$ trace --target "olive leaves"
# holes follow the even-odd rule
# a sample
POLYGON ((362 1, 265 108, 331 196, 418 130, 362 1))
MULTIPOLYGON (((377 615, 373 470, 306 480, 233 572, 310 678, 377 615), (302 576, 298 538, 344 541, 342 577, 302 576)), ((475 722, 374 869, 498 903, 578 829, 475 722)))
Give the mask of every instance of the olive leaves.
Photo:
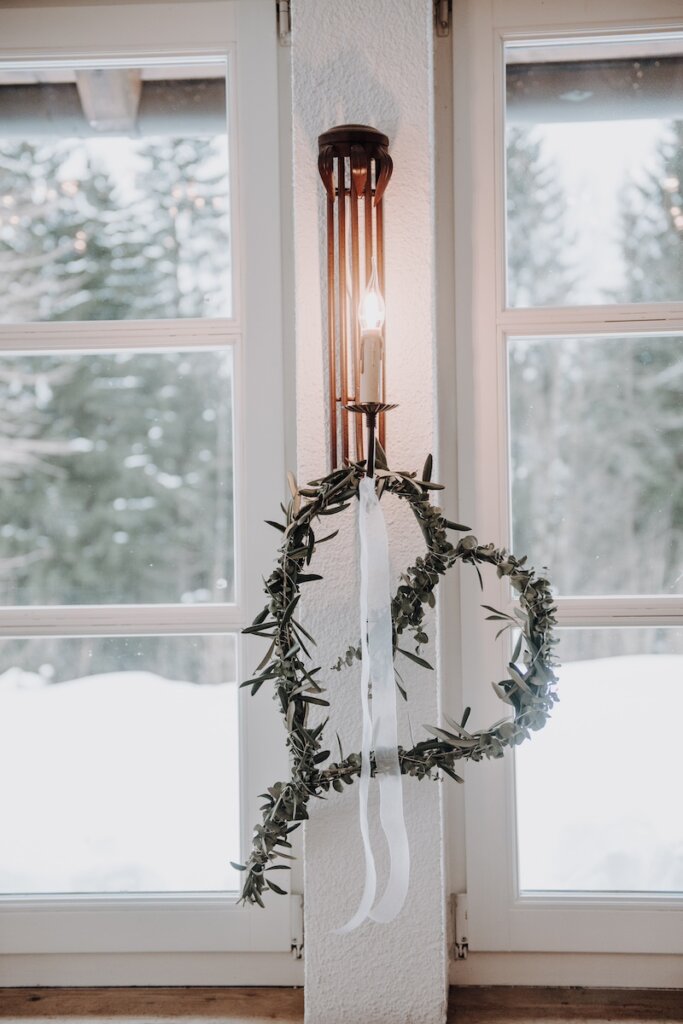
MULTIPOLYGON (((309 569, 317 546, 335 539, 338 530, 326 531, 327 518, 342 513, 354 503, 365 470, 363 462, 345 466, 301 489, 289 473, 290 502, 282 508, 284 521, 268 521, 282 539, 275 569, 264 583, 268 603, 244 632, 265 639, 269 645, 253 676, 242 683, 254 696, 267 683, 285 721, 291 765, 291 780, 274 784, 262 795, 262 822, 255 827, 251 853, 246 865, 232 864, 245 873, 241 901, 263 906, 264 892, 285 893, 271 876, 274 871, 288 870, 292 846, 288 837, 308 815, 309 799, 323 797, 331 790, 342 792, 360 774, 361 760, 359 753, 344 755, 338 738, 338 758, 331 762, 332 752, 324 747, 323 735, 327 720, 312 725, 309 719, 311 708, 330 706, 320 679, 321 668, 314 660, 315 641, 297 616, 302 586, 320 584, 322 577, 309 569)), ((454 768, 456 761, 501 757, 506 746, 518 744, 544 724, 556 699, 553 648, 556 611, 548 580, 525 567, 526 561, 490 544, 482 545, 469 533, 454 544, 448 534, 469 529, 448 519, 430 500, 430 492, 443 486, 431 481, 432 459, 429 455, 421 474, 391 471, 380 448, 376 468, 378 496, 386 492, 408 502, 424 538, 426 550, 402 575, 392 603, 394 659, 404 658, 426 669, 433 668, 420 652, 429 639, 425 629, 426 610, 435 606, 435 589, 445 573, 459 561, 473 566, 481 579, 480 565, 492 565, 500 576, 507 576, 519 602, 512 616, 485 605, 490 620, 502 623, 499 633, 513 628, 518 634, 507 677, 492 684, 497 695, 511 710, 511 716, 482 731, 467 731, 468 708, 459 723, 446 717, 445 727, 425 726, 430 736, 407 750, 399 746, 398 755, 402 773, 420 779, 448 776, 462 783, 454 768)), ((360 659, 360 645, 353 645, 332 666, 338 671, 360 659)), ((406 697, 397 670, 397 687, 406 697)))

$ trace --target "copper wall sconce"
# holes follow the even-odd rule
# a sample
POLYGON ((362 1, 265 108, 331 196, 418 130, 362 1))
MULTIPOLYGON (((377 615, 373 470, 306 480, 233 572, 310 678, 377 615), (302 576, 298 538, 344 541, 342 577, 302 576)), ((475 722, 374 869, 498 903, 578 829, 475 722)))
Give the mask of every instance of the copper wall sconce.
MULTIPOLYGON (((327 196, 327 334, 328 356, 329 450, 331 468, 364 458, 363 403, 369 400, 361 392, 362 343, 359 310, 362 295, 378 283, 380 296, 384 292, 383 195, 392 173, 392 161, 388 153, 389 139, 371 126, 345 125, 333 128, 320 136, 318 166, 327 196), (373 265, 377 273, 373 280, 373 265)), ((383 323, 379 321, 374 335, 382 333, 378 351, 381 364, 376 405, 382 405, 378 418, 380 444, 385 445, 386 380, 383 323)))

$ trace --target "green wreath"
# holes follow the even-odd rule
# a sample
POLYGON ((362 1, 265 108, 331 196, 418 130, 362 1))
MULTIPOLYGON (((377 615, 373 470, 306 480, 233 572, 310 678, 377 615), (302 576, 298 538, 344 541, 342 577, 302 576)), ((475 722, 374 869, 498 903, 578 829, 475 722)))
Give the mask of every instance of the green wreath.
MULTIPOLYGON (((459 561, 474 566, 482 584, 479 564, 489 564, 509 580, 519 599, 512 617, 485 604, 488 619, 503 623, 495 639, 509 627, 520 631, 505 679, 492 684, 497 696, 514 710, 512 717, 500 720, 484 731, 467 732, 468 707, 459 723, 445 717, 449 728, 425 727, 431 736, 408 749, 398 748, 401 773, 418 778, 438 778, 440 772, 462 783, 454 768, 456 761, 502 757, 505 747, 518 744, 544 725, 557 698, 553 633, 556 609, 548 580, 525 568, 525 561, 491 544, 481 545, 469 534, 452 544, 447 533, 469 529, 448 520, 430 500, 429 492, 443 487, 431 481, 432 459, 429 455, 422 474, 389 471, 380 449, 376 471, 378 496, 387 491, 409 503, 426 543, 426 552, 403 574, 392 604, 394 652, 425 668, 433 668, 419 653, 428 640, 424 627, 425 606, 435 607, 435 589, 441 577, 459 561), (412 636, 413 651, 398 644, 405 635, 412 636)), ((254 676, 241 684, 255 695, 265 683, 272 684, 275 698, 286 724, 291 765, 291 779, 273 784, 263 795, 262 822, 255 827, 251 854, 246 865, 233 863, 233 867, 246 873, 240 902, 262 904, 264 890, 287 894, 269 875, 290 866, 276 861, 293 859, 288 835, 308 818, 308 800, 334 790, 340 792, 360 774, 361 754, 344 755, 339 742, 339 760, 329 762, 331 751, 323 748, 324 721, 309 727, 310 706, 329 707, 308 647, 316 642, 295 616, 302 585, 323 579, 309 569, 316 546, 333 539, 339 531, 316 537, 313 527, 320 518, 342 513, 356 497, 366 468, 362 462, 339 469, 301 489, 290 473, 291 500, 284 510, 286 523, 267 521, 283 535, 276 567, 264 585, 269 600, 252 625, 242 631, 269 640, 269 647, 254 676)), ((333 668, 338 670, 360 658, 360 647, 350 647, 333 668)))

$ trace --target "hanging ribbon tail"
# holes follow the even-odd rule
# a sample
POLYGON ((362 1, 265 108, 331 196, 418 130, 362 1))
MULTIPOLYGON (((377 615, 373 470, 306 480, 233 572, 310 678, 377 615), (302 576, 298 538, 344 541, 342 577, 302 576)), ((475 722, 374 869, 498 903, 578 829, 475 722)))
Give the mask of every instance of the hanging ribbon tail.
POLYGON ((374 902, 376 893, 376 869, 370 840, 368 806, 371 771, 372 727, 369 688, 369 665, 367 657, 366 644, 363 648, 363 657, 361 681, 361 697, 363 718, 361 760, 361 770, 359 786, 359 806, 360 828, 364 851, 365 867, 364 889, 358 909, 351 919, 341 928, 336 930, 341 934, 350 932, 359 926, 367 919, 374 902))
POLYGON ((374 479, 363 478, 359 486, 359 495, 361 648, 362 652, 361 695, 363 726, 359 806, 361 834, 365 858, 365 884, 359 907, 349 922, 338 931, 347 934, 368 919, 387 924, 400 913, 407 895, 409 880, 410 854, 403 807, 402 784, 398 752, 396 693, 393 660, 389 547, 386 526, 376 493, 374 479), (388 845, 390 856, 389 878, 384 893, 373 908, 378 880, 370 838, 368 811, 369 784, 371 775, 371 752, 374 747, 379 790, 380 820, 388 845))

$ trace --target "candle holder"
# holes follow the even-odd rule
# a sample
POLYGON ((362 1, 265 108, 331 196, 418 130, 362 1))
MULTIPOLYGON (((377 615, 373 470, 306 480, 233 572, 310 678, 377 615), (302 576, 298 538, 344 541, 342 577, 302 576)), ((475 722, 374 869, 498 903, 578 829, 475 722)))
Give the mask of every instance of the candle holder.
MULTIPOLYGON (((327 196, 327 310, 329 441, 330 468, 363 458, 363 410, 360 409, 361 339, 358 311, 362 291, 371 280, 373 257, 376 262, 379 288, 384 291, 384 267, 382 198, 394 167, 388 152, 389 141, 387 136, 371 127, 359 125, 343 125, 331 129, 319 137, 318 168, 327 196)), ((382 365, 380 403, 371 403, 384 407, 377 413, 380 444, 385 445, 386 365, 382 365)))
MULTIPOLYGON (((367 433, 367 452, 366 475, 370 478, 374 478, 375 462, 375 440, 377 420, 379 415, 396 408, 397 404, 381 402, 365 402, 363 403, 352 403, 342 407, 347 411, 365 417, 367 433)), ((381 438, 379 443, 383 443, 381 438)))

